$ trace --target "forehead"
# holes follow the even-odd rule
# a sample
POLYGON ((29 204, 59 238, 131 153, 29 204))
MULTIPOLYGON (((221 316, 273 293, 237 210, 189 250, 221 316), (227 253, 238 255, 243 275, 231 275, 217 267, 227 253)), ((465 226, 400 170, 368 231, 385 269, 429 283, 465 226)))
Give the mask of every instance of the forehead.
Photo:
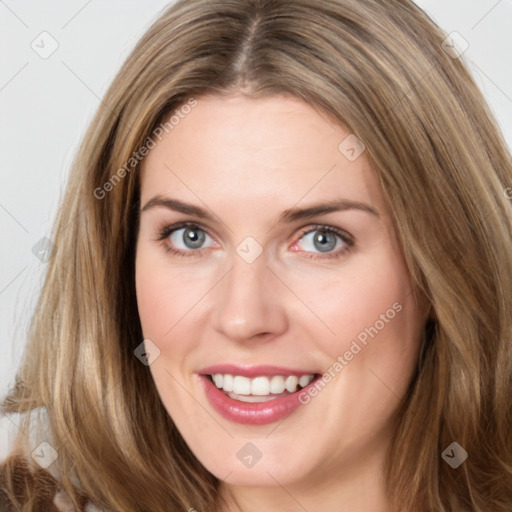
POLYGON ((382 197, 376 177, 370 168, 364 152, 357 159, 347 158, 346 145, 351 143, 352 133, 328 116, 294 96, 276 96, 260 99, 252 99, 242 96, 223 98, 216 96, 205 96, 197 98, 197 105, 179 120, 168 133, 163 133, 162 137, 142 162, 141 199, 142 204, 156 194, 167 194, 194 201, 207 201, 207 206, 221 208, 238 206, 241 214, 261 210, 262 198, 276 210, 285 209, 298 202, 304 203, 341 197, 354 200, 363 200, 383 209, 382 197))

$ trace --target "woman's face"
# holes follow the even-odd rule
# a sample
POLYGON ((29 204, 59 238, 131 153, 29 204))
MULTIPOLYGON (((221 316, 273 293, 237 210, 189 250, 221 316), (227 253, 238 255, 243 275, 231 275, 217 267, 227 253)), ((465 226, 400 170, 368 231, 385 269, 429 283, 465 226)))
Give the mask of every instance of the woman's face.
POLYGON ((255 100, 236 95, 226 99, 206 95, 161 138, 143 161, 141 179, 141 218, 136 257, 136 284, 139 313, 151 363, 150 370, 163 403, 191 450, 211 473, 230 484, 241 486, 310 486, 344 474, 352 478, 381 464, 398 409, 409 385, 416 364, 426 309, 417 304, 378 180, 370 168, 364 150, 347 130, 295 97, 279 96, 255 100))

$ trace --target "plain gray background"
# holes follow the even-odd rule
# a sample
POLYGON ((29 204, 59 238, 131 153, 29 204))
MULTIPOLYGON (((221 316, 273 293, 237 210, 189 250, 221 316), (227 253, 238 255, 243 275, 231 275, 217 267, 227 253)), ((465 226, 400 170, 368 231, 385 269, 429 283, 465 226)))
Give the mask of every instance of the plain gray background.
MULTIPOLYGON (((45 270, 45 264, 33 255, 32 248, 40 239, 48 234, 59 202, 72 160, 82 136, 111 80, 138 39, 169 2, 163 0, 137 1, 62 0, 50 2, 0 0, 0 128, 2 177, 0 192, 0 236, 2 251, 0 271, 0 395, 4 394, 11 383, 21 356, 29 322, 45 270), (56 52, 43 59, 31 46, 39 47, 41 52, 50 50, 57 43, 56 52)), ((463 56, 487 98, 512 148, 512 69, 510 65, 512 45, 512 0, 417 0, 420 4, 447 33, 457 32, 470 44, 463 56)))

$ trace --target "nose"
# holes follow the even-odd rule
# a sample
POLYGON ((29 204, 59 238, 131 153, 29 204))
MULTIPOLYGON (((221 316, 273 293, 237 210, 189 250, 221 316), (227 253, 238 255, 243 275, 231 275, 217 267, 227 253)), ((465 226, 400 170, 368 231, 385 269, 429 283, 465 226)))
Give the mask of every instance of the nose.
POLYGON ((285 332, 288 327, 288 321, 282 287, 276 277, 267 267, 266 259, 263 254, 252 263, 248 263, 235 254, 231 269, 218 288, 213 315, 213 322, 215 330, 230 339, 239 342, 251 340, 269 340, 285 332))

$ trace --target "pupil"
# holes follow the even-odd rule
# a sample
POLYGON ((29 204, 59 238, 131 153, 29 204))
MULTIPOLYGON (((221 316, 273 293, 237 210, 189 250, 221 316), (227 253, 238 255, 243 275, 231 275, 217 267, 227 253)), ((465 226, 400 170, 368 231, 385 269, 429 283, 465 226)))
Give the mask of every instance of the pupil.
POLYGON ((318 250, 322 252, 326 252, 330 251, 335 248, 336 242, 336 238, 332 233, 324 232, 319 231, 314 238, 314 242, 315 246, 318 250))
POLYGON ((192 248, 197 248, 201 246, 204 241, 205 235, 202 231, 190 228, 188 228, 184 231, 183 238, 184 242, 187 247, 192 248))

